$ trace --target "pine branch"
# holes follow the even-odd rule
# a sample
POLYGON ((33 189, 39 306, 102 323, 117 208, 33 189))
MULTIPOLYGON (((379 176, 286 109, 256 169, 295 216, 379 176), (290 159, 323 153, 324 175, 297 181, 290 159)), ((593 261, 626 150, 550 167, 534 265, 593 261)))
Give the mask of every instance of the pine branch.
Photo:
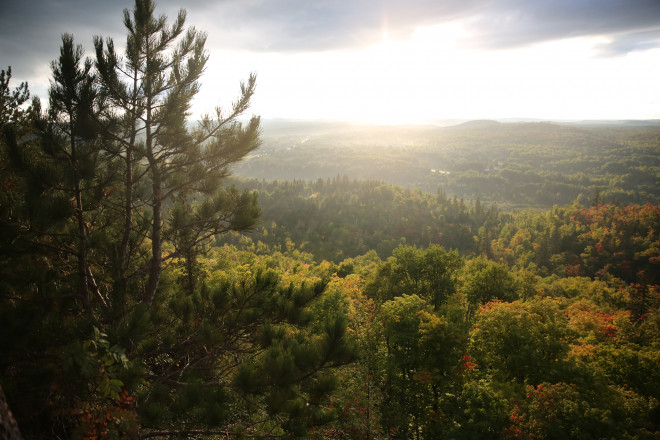
MULTIPOLYGON (((159 437, 166 437, 186 435, 220 435, 228 439, 235 437, 233 433, 225 429, 219 430, 182 430, 160 431, 152 431, 139 436, 140 439, 159 437)), ((278 439, 283 436, 258 431, 254 429, 250 429, 248 435, 261 438, 269 438, 278 439)))

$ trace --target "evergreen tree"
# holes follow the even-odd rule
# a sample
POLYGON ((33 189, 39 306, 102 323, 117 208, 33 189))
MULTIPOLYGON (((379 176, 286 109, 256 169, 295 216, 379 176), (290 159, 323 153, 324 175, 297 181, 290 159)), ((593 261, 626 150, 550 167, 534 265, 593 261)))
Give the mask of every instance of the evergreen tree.
POLYGON ((8 123, 15 123, 20 122, 25 117, 26 111, 22 106, 29 100, 30 96, 27 82, 22 83, 12 91, 9 85, 12 76, 11 67, 10 65, 6 71, 3 69, 0 73, 0 122, 4 125, 8 123))
POLYGON ((124 163, 124 221, 121 244, 116 265, 122 284, 126 283, 129 246, 133 232, 144 229, 135 213, 137 204, 149 213, 147 237, 151 244, 147 283, 144 287, 143 302, 150 307, 154 300, 165 260, 184 254, 216 234, 251 227, 258 212, 255 198, 247 194, 240 195, 233 191, 215 194, 220 183, 229 173, 229 167, 258 146, 259 117, 252 117, 244 128, 236 119, 247 110, 256 85, 256 77, 252 74, 247 83, 241 85, 241 94, 227 114, 217 107, 214 117, 205 116, 195 129, 189 129, 188 119, 191 102, 199 90, 199 79, 209 58, 204 48, 206 36, 193 28, 185 29, 185 11, 181 10, 171 27, 164 16, 154 16, 155 4, 151 1, 137 1, 133 12, 124 11, 124 23, 128 32, 124 62, 115 51, 112 40, 94 39, 102 97, 105 101, 107 117, 100 120, 102 130, 113 145, 110 150, 124 163), (164 244, 172 243, 176 249, 164 258, 164 244), (141 184, 144 191, 141 195, 135 191, 141 184), (172 228, 166 224, 170 219, 172 228))
MULTIPOLYGON (((10 87, 11 73, 11 66, 7 70, 0 71, 0 123, 2 130, 0 137, 0 280, 0 305, 8 294, 8 284, 11 280, 7 276, 12 263, 12 253, 7 251, 9 243, 16 238, 16 229, 8 227, 14 215, 10 206, 17 201, 16 182, 16 177, 9 167, 7 144, 7 138, 14 138, 17 131, 26 125, 28 111, 22 107, 30 98, 27 82, 23 82, 12 91, 10 87)), ((13 440, 22 439, 21 434, 5 396, 1 382, 0 384, 0 430, 6 438, 13 440)))
POLYGON ((128 35, 125 55, 116 54, 112 40, 95 39, 96 60, 83 60, 83 51, 65 33, 59 59, 53 62, 49 112, 42 113, 37 104, 28 118, 19 107, 28 98, 26 84, 12 93, 8 88, 9 72, 2 75, 2 170, 0 217, 3 228, 0 267, 0 317, 5 329, 0 336, 0 383, 26 438, 41 438, 48 433, 64 438, 88 438, 247 433, 304 434, 311 426, 326 422, 331 418, 329 395, 337 384, 331 370, 354 359, 354 349, 346 333, 346 314, 339 309, 315 324, 307 309, 323 294, 328 281, 299 279, 284 284, 279 273, 259 266, 247 274, 202 276, 200 257, 219 234, 249 229, 260 215, 255 193, 221 186, 232 165, 259 146, 259 117, 242 124, 237 119, 247 111, 257 81, 253 74, 241 88, 241 95, 227 112, 217 108, 214 116, 205 116, 194 128, 187 118, 207 59, 204 34, 185 28, 185 11, 180 12, 171 26, 164 16, 157 17, 152 0, 136 0, 134 11, 123 11, 128 35))
POLYGON ((101 199, 97 186, 103 184, 96 179, 99 166, 99 151, 100 147, 97 134, 91 118, 95 96, 94 77, 91 72, 92 64, 89 59, 82 63, 83 51, 81 46, 74 46, 72 35, 66 34, 62 38, 61 54, 58 61, 52 63, 53 80, 49 92, 49 113, 47 119, 39 121, 43 151, 55 169, 53 175, 58 181, 49 182, 50 186, 73 196, 73 208, 75 220, 70 232, 72 240, 71 248, 75 249, 79 282, 78 287, 80 298, 88 312, 92 312, 91 299, 92 295, 103 304, 107 305, 90 267, 90 220, 87 214, 101 199))

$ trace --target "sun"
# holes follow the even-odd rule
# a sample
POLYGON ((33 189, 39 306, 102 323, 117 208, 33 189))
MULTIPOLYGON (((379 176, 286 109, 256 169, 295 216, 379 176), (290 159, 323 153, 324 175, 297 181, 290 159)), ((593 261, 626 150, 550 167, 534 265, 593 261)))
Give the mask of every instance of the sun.
POLYGON ((452 106, 451 95, 446 89, 445 75, 449 70, 444 67, 458 58, 455 47, 464 31, 460 25, 445 25, 418 29, 408 38, 396 39, 392 38, 385 22, 381 32, 381 39, 379 43, 362 49, 353 59, 355 83, 360 87, 353 87, 355 100, 358 104, 352 118, 361 122, 389 125, 422 123, 427 122, 443 112, 443 106, 452 106))
POLYGON ((558 119, 580 119, 653 118, 657 113, 657 98, 660 94, 660 83, 656 80, 660 67, 659 49, 630 54, 625 57, 601 57, 594 55, 602 41, 597 39, 575 38, 497 50, 480 48, 469 44, 475 38, 461 22, 416 28, 408 37, 391 31, 384 22, 377 43, 366 46, 328 51, 284 53, 213 52, 194 113, 199 108, 209 111, 219 104, 230 102, 238 91, 237 85, 253 71, 257 73, 257 90, 250 111, 267 118, 326 119, 386 125, 432 123, 439 120, 523 118, 558 119))

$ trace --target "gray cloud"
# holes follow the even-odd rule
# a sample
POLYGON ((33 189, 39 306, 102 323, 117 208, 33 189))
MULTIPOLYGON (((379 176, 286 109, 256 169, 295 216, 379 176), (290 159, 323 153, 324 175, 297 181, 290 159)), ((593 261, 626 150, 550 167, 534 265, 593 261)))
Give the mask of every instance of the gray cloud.
POLYGON ((62 33, 73 33, 77 43, 89 48, 91 44, 91 36, 100 33, 110 34, 120 32, 121 22, 121 10, 107 2, 96 0, 71 0, 63 1, 49 0, 41 2, 33 1, 10 1, 2 1, 0 20, 0 53, 3 70, 10 64, 15 78, 28 79, 48 68, 49 63, 58 56, 62 33))
POLYGON ((210 35, 218 43, 251 50, 308 51, 338 49, 369 44, 379 40, 385 26, 392 37, 408 37, 417 26, 428 25, 461 17, 482 8, 491 0, 453 0, 449 1, 425 0, 406 1, 396 0, 365 0, 361 1, 329 0, 310 1, 302 0, 244 0, 240 2, 220 2, 205 18, 193 11, 192 17, 200 17, 200 21, 212 21, 218 24, 217 39, 210 35))
POLYGON ((656 48, 660 46, 660 29, 656 29, 649 31, 627 33, 618 36, 610 42, 601 44, 597 49, 600 56, 617 56, 636 51, 641 51, 656 48))
MULTIPOLYGON (((190 23, 209 33, 209 47, 258 51, 313 51, 349 48, 378 42, 386 25, 391 38, 407 38, 417 27, 461 19, 474 36, 468 42, 475 46, 492 49, 504 48, 575 36, 602 35, 611 39, 611 43, 600 48, 603 55, 614 55, 631 51, 660 47, 660 0, 351 0, 190 0, 184 3, 179 0, 161 0, 157 11, 173 16, 180 6, 188 10, 190 23)), ((72 32, 77 41, 89 49, 93 35, 101 34, 123 40, 122 8, 134 6, 130 0, 118 3, 101 0, 0 0, 0 49, 2 68, 12 64, 15 78, 31 78, 58 55, 61 33, 72 32)))
MULTIPOLYGON (((645 35, 650 36, 660 30, 660 1, 654 0, 564 0, 542 1, 507 0, 492 3, 482 13, 468 19, 469 27, 473 32, 475 45, 488 48, 503 48, 517 46, 558 39, 583 36, 605 36, 611 38, 613 47, 619 45, 619 41, 629 41, 619 46, 633 48, 632 40, 637 36, 645 35)), ((656 36, 655 40, 647 40, 644 48, 660 47, 660 41, 656 36)))
MULTIPOLYGON (((215 27, 210 37, 213 42, 227 47, 257 50, 295 51, 336 49, 371 43, 380 39, 383 26, 387 25, 390 35, 405 38, 418 26, 431 25, 458 19, 463 19, 475 36, 469 43, 484 48, 502 48, 525 45, 550 40, 577 36, 602 35, 613 38, 613 47, 618 44, 617 39, 630 40, 641 32, 660 30, 660 0, 416 0, 412 1, 394 0, 369 0, 357 1, 335 0, 243 0, 220 2, 210 10, 192 14, 215 27)), ((660 42, 649 41, 644 47, 657 47, 660 42)), ((620 48, 633 47, 627 44, 620 48)))

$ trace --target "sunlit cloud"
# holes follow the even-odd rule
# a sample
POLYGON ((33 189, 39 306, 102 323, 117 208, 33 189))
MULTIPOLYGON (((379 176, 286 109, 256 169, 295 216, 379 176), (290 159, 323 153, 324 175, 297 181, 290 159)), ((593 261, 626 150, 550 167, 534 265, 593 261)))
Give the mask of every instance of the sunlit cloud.
MULTIPOLYGON (((547 119, 653 118, 659 115, 660 86, 656 79, 660 69, 660 49, 631 53, 623 57, 599 57, 599 48, 609 42, 601 37, 577 37, 511 49, 483 51, 469 46, 469 32, 461 22, 418 28, 408 40, 391 40, 384 30, 380 43, 352 50, 292 53, 275 53, 229 52, 212 54, 209 72, 223 72, 222 76, 205 77, 202 97, 232 96, 231 89, 237 83, 230 78, 246 77, 251 70, 257 70, 259 86, 252 110, 266 117, 345 119, 382 123, 418 123, 450 118, 505 118, 528 117, 547 119)), ((207 108, 218 103, 218 98, 202 98, 195 108, 207 108)))
MULTIPOLYGON (((388 122, 412 122, 451 118, 491 118, 524 117, 555 119, 622 118, 660 118, 660 93, 657 78, 660 74, 660 2, 654 0, 451 0, 440 2, 433 0, 370 0, 362 2, 283 0, 234 0, 216 1, 196 0, 186 3, 190 24, 207 33, 210 61, 202 81, 202 90, 192 109, 195 118, 219 105, 227 107, 238 93, 238 83, 254 71, 259 75, 252 111, 265 117, 348 119, 388 122)), ((45 96, 48 85, 48 62, 57 56, 60 33, 69 32, 90 51, 93 34, 114 37, 119 47, 124 43, 120 9, 133 6, 128 0, 122 5, 94 0, 68 0, 40 3, 27 1, 8 4, 0 18, 0 48, 5 63, 12 65, 16 80, 29 80, 34 93, 45 96)), ((180 2, 161 0, 158 11, 173 16, 180 7, 180 2)))

